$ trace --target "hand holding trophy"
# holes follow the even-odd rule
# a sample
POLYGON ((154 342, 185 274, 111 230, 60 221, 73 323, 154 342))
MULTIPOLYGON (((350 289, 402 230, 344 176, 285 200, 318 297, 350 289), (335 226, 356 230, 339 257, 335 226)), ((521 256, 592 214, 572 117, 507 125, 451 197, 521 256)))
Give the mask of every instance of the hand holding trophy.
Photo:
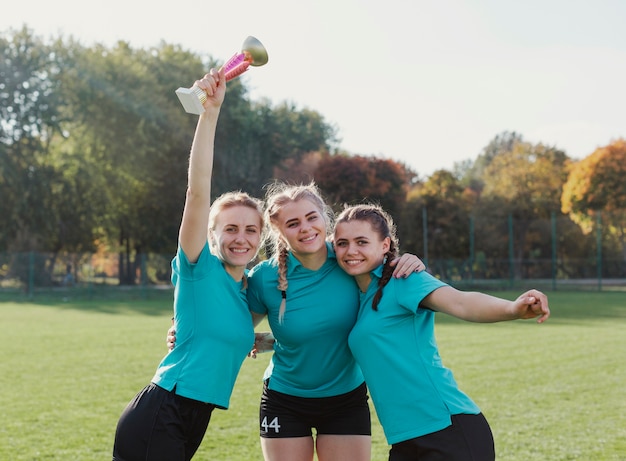
MULTIPOLYGON (((251 66, 262 66, 268 62, 268 55, 266 50, 260 41, 254 37, 248 35, 242 46, 242 51, 232 56, 224 65, 226 82, 240 75, 244 72, 251 66)), ((200 88, 194 86, 190 88, 181 87, 176 90, 177 95, 186 112, 198 115, 203 113, 204 109, 203 105, 206 100, 206 93, 200 88)))

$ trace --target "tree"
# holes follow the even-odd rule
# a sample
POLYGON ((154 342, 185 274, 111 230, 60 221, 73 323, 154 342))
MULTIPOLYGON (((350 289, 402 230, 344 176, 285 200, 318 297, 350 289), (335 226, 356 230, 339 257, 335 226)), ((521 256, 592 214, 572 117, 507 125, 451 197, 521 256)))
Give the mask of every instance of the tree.
MULTIPOLYGON (((140 263, 137 256, 149 252, 163 251, 174 252, 187 181, 188 155, 197 118, 184 112, 174 94, 174 88, 183 85, 189 86, 211 67, 217 67, 217 63, 164 43, 155 48, 134 50, 124 41, 110 49, 100 45, 74 52, 75 64, 65 82, 68 93, 68 121, 64 127, 71 156, 82 160, 98 178, 96 182, 103 207, 100 214, 108 245, 120 253, 120 278, 122 283, 133 283, 140 263)), ((250 104, 242 78, 228 82, 227 103, 223 106, 216 136, 216 152, 213 187, 214 196, 233 189, 240 189, 257 195, 268 181, 275 166, 288 155, 302 155, 309 150, 324 147, 329 131, 319 114, 309 111, 297 112, 287 107, 274 112, 270 106, 250 104)))
MULTIPOLYGON (((514 219, 515 225, 513 234, 517 276, 527 276, 532 274, 524 274, 520 264, 524 257, 548 258, 551 253, 549 234, 551 213, 558 211, 560 206, 559 195, 567 176, 567 167, 569 159, 565 153, 553 147, 518 142, 513 145, 513 149, 508 152, 500 152, 485 169, 482 179, 484 186, 479 203, 480 217, 497 214, 505 218, 508 214, 514 219), (543 218, 544 225, 540 225, 538 218, 543 218)), ((497 230, 492 229, 481 234, 489 236, 483 243, 487 246, 499 240, 497 230)), ((501 258, 505 259, 507 246, 500 239, 499 243, 501 258)))
POLYGON ((561 209, 580 225, 584 232, 588 233, 592 230, 595 216, 602 211, 602 220, 608 223, 611 232, 616 233, 622 250, 622 276, 625 272, 626 262, 626 182, 624 178, 626 174, 626 139, 619 139, 606 146, 597 149, 589 156, 573 164, 561 197, 561 209))
POLYGON ((474 194, 470 189, 464 187, 452 173, 446 170, 437 170, 424 182, 414 186, 409 193, 402 215, 398 232, 403 250, 418 254, 428 258, 428 264, 436 273, 447 279, 458 274, 457 269, 448 268, 447 260, 452 258, 466 260, 469 254, 469 217, 474 194), (426 224, 427 242, 428 247, 423 249, 424 235, 424 224, 426 224), (426 223, 423 220, 423 211, 426 211, 426 223))
POLYGON ((406 195, 411 178, 414 175, 407 166, 389 159, 383 159, 372 157, 340 155, 328 155, 320 161, 315 172, 315 181, 335 208, 339 209, 344 203, 351 204, 367 201, 379 204, 392 215, 398 215, 406 199, 406 195))
POLYGON ((74 65, 64 82, 64 89, 68 95, 67 122, 64 127, 67 134, 68 157, 81 160, 94 178, 93 189, 98 195, 96 202, 101 205, 100 222, 106 236, 106 243, 120 254, 120 283, 133 284, 141 260, 136 256, 152 251, 175 251, 176 239, 185 191, 188 154, 196 119, 182 111, 173 90, 181 84, 180 80, 195 70, 194 79, 202 75, 204 65, 200 58, 178 48, 165 44, 146 50, 134 50, 126 42, 118 42, 112 49, 100 45, 74 51, 74 65))
POLYGON ((319 113, 308 109, 299 109, 293 104, 285 102, 275 107, 267 100, 255 103, 246 102, 236 112, 237 116, 231 120, 220 120, 220 126, 225 127, 224 133, 229 137, 221 143, 216 139, 216 162, 215 171, 221 172, 217 177, 222 178, 218 187, 220 191, 230 190, 235 187, 240 188, 255 195, 261 195, 264 186, 275 177, 290 178, 289 167, 299 163, 306 157, 315 153, 327 153, 335 138, 335 128, 326 122, 319 113))
MULTIPOLYGON (((63 250, 91 247, 93 238, 90 214, 84 202, 86 197, 79 192, 85 185, 83 175, 73 176, 67 162, 60 157, 60 145, 62 138, 62 108, 65 102, 61 88, 65 70, 70 67, 57 43, 47 44, 25 28, 11 33, 8 39, 0 39, 0 75, 0 111, 2 115, 0 126, 0 191, 3 198, 0 210, 2 217, 0 245, 15 252, 48 251, 49 255, 36 265, 35 279, 41 284, 49 284, 57 255, 63 250)), ((20 263, 12 264, 13 275, 24 280, 27 276, 20 263)))
POLYGON ((494 160, 500 156, 509 152, 513 151, 516 145, 524 142, 522 135, 515 132, 504 131, 491 140, 474 161, 467 161, 456 163, 454 172, 456 176, 462 178, 463 184, 470 187, 478 192, 482 191, 484 184, 483 180, 485 171, 494 160))
POLYGON ((5 248, 20 241, 19 250, 33 250, 42 241, 41 230, 54 221, 49 208, 41 206, 48 197, 46 185, 55 174, 46 163, 46 155, 53 133, 58 130, 58 118, 56 110, 56 89, 53 57, 48 47, 24 27, 6 39, 0 38, 0 160, 2 203, 0 207, 3 218, 1 226, 2 244, 5 248))
MULTIPOLYGON (((149 49, 133 49, 123 40, 110 48, 99 44, 86 48, 71 39, 45 43, 24 29, 0 40, 0 172, 1 211, 5 219, 0 226, 0 248, 27 251, 94 251, 96 244, 120 253, 120 283, 134 283, 139 263, 138 255, 149 252, 174 252, 187 181, 188 157, 197 118, 183 111, 173 91, 180 85, 189 86, 217 63, 207 56, 200 56, 165 43, 149 49)), ((275 109, 267 102, 250 103, 243 77, 228 82, 227 102, 222 109, 216 140, 214 195, 238 188, 258 196, 277 167, 287 166, 313 152, 327 152, 334 138, 335 129, 313 110, 297 110, 293 104, 284 104, 275 109)))

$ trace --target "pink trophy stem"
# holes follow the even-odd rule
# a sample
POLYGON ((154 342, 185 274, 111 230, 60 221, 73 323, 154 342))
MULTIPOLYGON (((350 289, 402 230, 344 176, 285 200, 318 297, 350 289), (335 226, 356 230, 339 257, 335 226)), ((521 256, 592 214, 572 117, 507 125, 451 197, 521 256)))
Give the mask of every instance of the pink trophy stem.
POLYGON ((240 75, 247 70, 250 65, 250 61, 246 60, 246 55, 243 53, 237 53, 230 58, 224 65, 226 82, 240 75))

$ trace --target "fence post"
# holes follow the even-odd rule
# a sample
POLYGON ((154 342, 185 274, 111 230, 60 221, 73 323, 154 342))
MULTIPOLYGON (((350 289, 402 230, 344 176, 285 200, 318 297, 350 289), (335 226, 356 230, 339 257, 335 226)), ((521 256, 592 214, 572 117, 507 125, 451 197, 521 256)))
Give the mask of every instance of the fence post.
POLYGON ((146 300, 148 296, 147 285, 146 262, 146 254, 141 252, 140 257, 140 266, 141 276, 140 280, 142 293, 142 298, 146 300))
POLYGON ((470 217, 470 234, 469 238, 470 248, 470 282, 473 283, 473 268, 475 257, 474 226, 475 225, 474 221, 474 217, 472 214, 470 217))
POLYGON ((556 216, 554 210, 551 213, 551 219, 552 241, 552 289, 556 291, 556 285, 557 263, 557 245, 556 222, 556 216))
POLYGON ((601 213, 599 210, 597 213, 597 223, 596 221, 597 229, 597 267, 598 287, 598 291, 602 291, 602 226, 601 213))
POLYGON ((508 218, 509 242, 509 256, 510 278, 510 287, 513 288, 514 280, 515 277, 514 272, 515 271, 514 264, 514 254, 513 231, 513 220, 512 215, 513 214, 509 213, 508 218))
POLYGON ((91 300, 94 298, 94 288, 95 278, 94 257, 93 253, 91 253, 89 259, 89 272, 87 289, 88 299, 91 300))
POLYGON ((33 251, 29 251, 28 284, 28 299, 32 299, 34 295, 35 271, 35 256, 33 251))
POLYGON ((427 227, 428 229, 427 222, 427 211, 426 207, 422 208, 423 231, 423 261, 425 266, 428 267, 428 234, 427 227))

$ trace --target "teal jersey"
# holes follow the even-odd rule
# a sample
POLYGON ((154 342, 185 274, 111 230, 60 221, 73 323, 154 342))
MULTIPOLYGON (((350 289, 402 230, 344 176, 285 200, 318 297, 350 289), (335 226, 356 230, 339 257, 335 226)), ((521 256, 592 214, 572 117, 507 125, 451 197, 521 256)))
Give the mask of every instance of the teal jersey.
POLYGON ((389 444, 394 444, 443 429, 451 424, 451 414, 477 414, 481 411, 472 400, 458 388, 451 371, 443 366, 435 339, 434 328, 435 312, 418 306, 422 300, 435 290, 446 285, 426 272, 415 273, 406 278, 392 278, 384 288, 381 300, 375 312, 372 307, 372 300, 378 288, 378 282, 382 273, 382 265, 372 272, 372 280, 366 293, 362 294, 357 322, 349 337, 349 345, 363 372, 379 419, 389 444))
POLYGON ((268 321, 275 338, 274 353, 265 375, 269 379, 269 389, 294 396, 312 398, 335 396, 352 391, 364 382, 363 376, 348 347, 348 336, 356 320, 359 301, 357 283, 338 266, 332 247, 328 244, 328 258, 321 268, 315 271, 304 268, 293 255, 289 254, 287 264, 287 278, 288 282, 286 310, 282 324, 278 321, 279 309, 282 298, 277 286, 278 282, 277 262, 274 258, 262 262, 250 271, 249 277, 248 298, 251 311, 268 315, 268 321))
POLYGON ((170 391, 175 388, 176 394, 223 408, 228 408, 231 394, 242 363, 252 348, 254 341, 254 330, 242 282, 237 282, 226 272, 221 261, 209 251, 206 243, 197 262, 191 264, 180 247, 172 263, 172 282, 174 286, 174 323, 176 330, 176 347, 164 357, 157 370, 152 382, 170 391))

